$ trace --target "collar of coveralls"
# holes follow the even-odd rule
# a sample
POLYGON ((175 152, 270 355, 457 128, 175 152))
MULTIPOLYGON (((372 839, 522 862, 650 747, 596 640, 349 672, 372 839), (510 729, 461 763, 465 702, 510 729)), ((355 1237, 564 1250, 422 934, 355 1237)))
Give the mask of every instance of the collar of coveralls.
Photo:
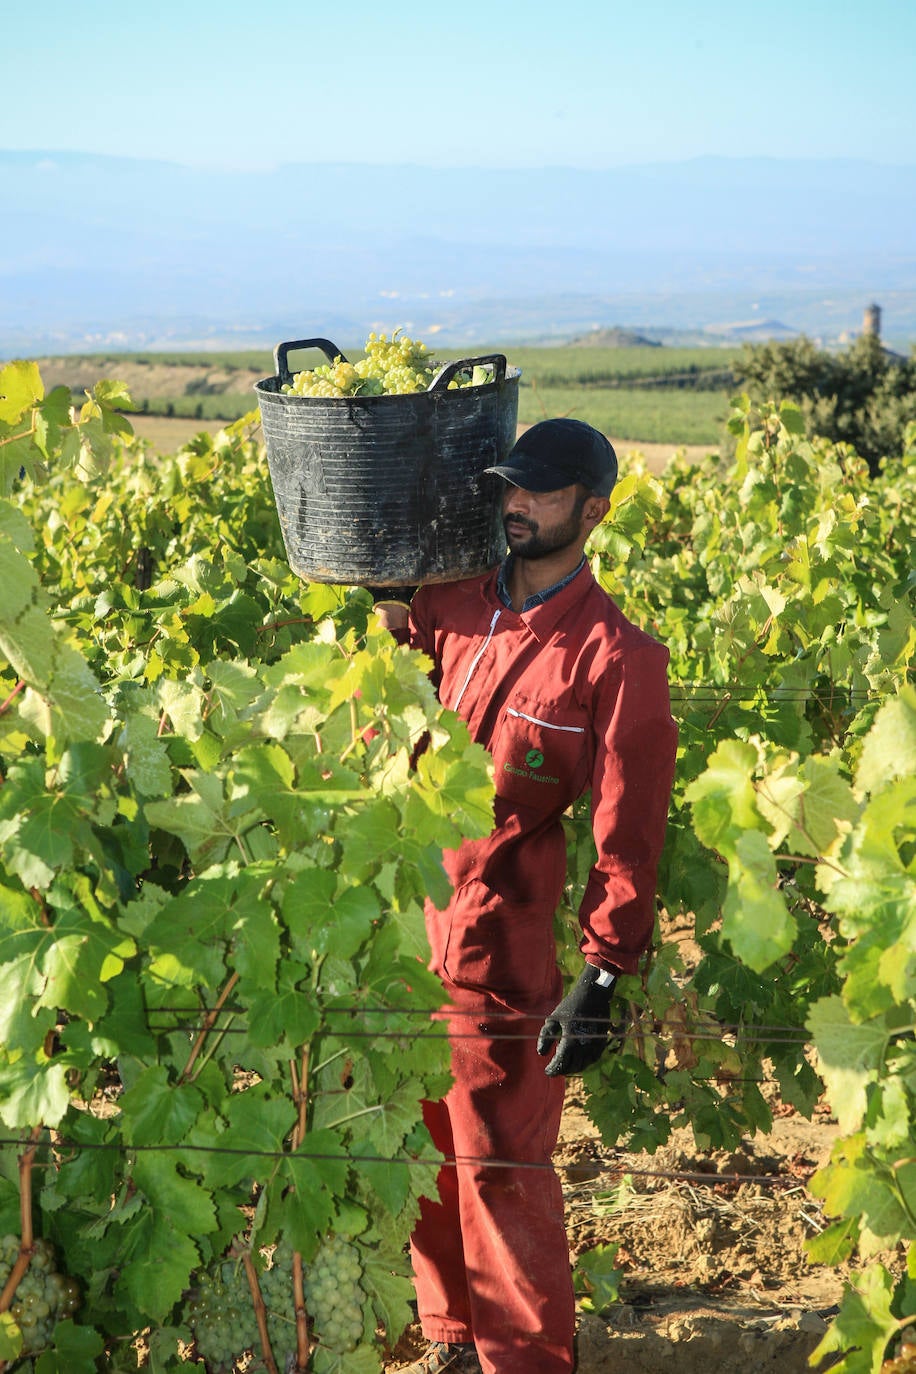
MULTIPOLYGON (((568 586, 584 567, 586 561, 584 554, 578 565, 566 576, 550 586, 529 596, 522 605, 520 613, 523 614, 547 602, 568 586)), ((497 573, 496 590, 499 598, 507 608, 513 608, 508 586, 515 557, 511 552, 500 566, 497 573)))

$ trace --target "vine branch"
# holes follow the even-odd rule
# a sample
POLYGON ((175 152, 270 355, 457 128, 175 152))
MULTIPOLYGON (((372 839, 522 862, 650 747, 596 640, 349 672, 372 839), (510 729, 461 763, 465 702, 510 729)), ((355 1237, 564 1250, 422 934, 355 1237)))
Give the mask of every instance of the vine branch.
POLYGON ((183 1081, 190 1080, 192 1070, 195 1062, 226 1001, 239 980, 238 972, 233 972, 219 996, 215 1005, 207 1015, 191 1050, 188 1061, 181 1075, 183 1081))
POLYGON ((258 1277, 250 1251, 246 1249, 242 1254, 242 1259, 245 1269, 254 1308, 265 1367, 269 1374, 279 1374, 269 1337, 267 1322, 267 1311, 260 1288, 258 1277))
MULTIPOLYGON (((43 1126, 36 1126, 31 1131, 28 1144, 18 1161, 20 1200, 21 1239, 19 1252, 0 1295, 0 1314, 9 1310, 18 1287, 29 1267, 34 1249, 34 1237, 32 1217, 32 1170, 39 1141, 44 1130, 43 1126)), ((8 1360, 0 1360, 0 1374, 8 1368, 8 1360)))

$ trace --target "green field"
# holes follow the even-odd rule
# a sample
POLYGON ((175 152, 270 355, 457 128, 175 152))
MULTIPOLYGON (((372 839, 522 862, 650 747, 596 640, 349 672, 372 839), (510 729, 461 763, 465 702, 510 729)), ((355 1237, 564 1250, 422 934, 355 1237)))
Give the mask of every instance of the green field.
POLYGON ((568 386, 522 387, 519 396, 519 423, 530 424, 551 416, 568 416, 585 421, 606 434, 629 440, 660 443, 717 445, 721 440, 728 409, 728 395, 723 392, 678 390, 609 389, 568 386))
POLYGON ((489 351, 505 353, 509 364, 521 368, 523 382, 545 385, 621 386, 644 380, 648 385, 681 385, 720 390, 731 371, 732 351, 718 348, 701 348, 562 346, 538 348, 516 348, 509 346, 498 346, 489 351))
MULTIPOLYGON (((475 345, 471 348, 442 350, 443 359, 478 356, 494 352, 505 353, 510 365, 520 367, 526 376, 534 376, 546 383, 580 382, 587 384, 637 377, 662 379, 680 375, 693 377, 702 385, 702 375, 728 371, 734 353, 732 349, 694 347, 690 348, 638 346, 625 348, 576 345, 525 347, 498 343, 475 345)), ((114 370, 125 361, 160 366, 223 368, 227 370, 253 370, 266 376, 274 371, 273 354, 268 350, 156 353, 118 353, 80 355, 80 359, 114 370)), ((362 346, 340 343, 345 355, 353 361, 362 356, 362 346)), ((321 356, 316 350, 313 359, 301 359, 312 364, 321 356)), ((430 345, 431 351, 437 352, 435 345, 430 345)))
MULTIPOLYGON (((603 432, 622 438, 652 442, 694 444, 718 443, 728 408, 728 395, 723 392, 659 389, 607 388, 575 386, 537 386, 521 384, 519 392, 519 423, 532 424, 548 416, 567 415, 588 422, 603 432)), ((250 393, 229 393, 204 397, 184 396, 150 402, 141 412, 208 421, 237 419, 256 407, 256 398, 250 393)))
MULTIPOLYGON (((552 414, 578 417, 617 438, 655 443, 716 445, 721 439, 730 394, 735 391, 730 368, 735 351, 721 348, 613 347, 582 345, 522 347, 478 344, 472 351, 447 350, 448 359, 504 352, 511 366, 520 368, 519 421, 527 425, 552 414)), ((72 386, 68 371, 91 371, 97 377, 126 377, 137 413, 211 422, 234 420, 256 408, 253 380, 274 373, 273 355, 264 349, 235 352, 103 354, 41 361, 66 371, 59 379, 72 386)), ((294 366, 314 366, 321 356, 314 352, 293 358, 294 366)), ((363 350, 340 344, 348 358, 357 359, 363 350)))

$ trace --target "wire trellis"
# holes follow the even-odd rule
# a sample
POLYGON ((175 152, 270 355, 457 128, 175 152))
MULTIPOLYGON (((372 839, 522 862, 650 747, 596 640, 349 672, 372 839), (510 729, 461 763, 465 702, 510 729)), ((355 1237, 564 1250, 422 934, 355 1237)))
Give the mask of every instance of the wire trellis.
MULTIPOLYGON (((139 1154, 216 1155, 275 1162, 291 1159, 361 1166, 369 1164, 430 1168, 462 1168, 567 1173, 576 1176, 581 1170, 581 1161, 560 1161, 538 1162, 461 1154, 433 1159, 404 1153, 396 1156, 351 1152, 311 1151, 301 1146, 294 1151, 284 1149, 270 1150, 243 1148, 216 1144, 166 1143, 128 1144, 122 1141, 74 1141, 54 1131, 50 1143, 58 1159, 63 1152, 75 1155, 90 1152, 135 1156, 139 1154)), ((602 1171, 613 1175, 705 1184, 709 1186, 737 1186, 749 1184, 776 1189, 801 1186, 799 1177, 786 1173, 723 1172, 704 1170, 638 1168, 618 1156, 612 1155, 604 1161, 602 1171)), ((0 1146, 23 1147, 21 1138, 0 1136, 0 1146)), ((380 1103, 378 1112, 385 1110, 380 1103)))

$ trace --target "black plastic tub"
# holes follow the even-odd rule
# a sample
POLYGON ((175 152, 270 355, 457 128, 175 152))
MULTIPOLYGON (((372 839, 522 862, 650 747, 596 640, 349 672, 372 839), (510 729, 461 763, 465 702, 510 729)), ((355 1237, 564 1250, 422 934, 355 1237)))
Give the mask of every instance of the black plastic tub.
POLYGON ((425 393, 368 397, 305 397, 281 391, 292 380, 287 358, 293 351, 318 348, 331 360, 343 354, 326 338, 281 343, 275 350, 276 374, 255 384, 274 495, 289 564, 301 578, 318 582, 387 586, 456 580, 489 570, 503 557, 506 542, 500 514, 500 482, 483 470, 502 461, 516 440, 519 370, 509 368, 504 355, 494 354, 442 364, 425 393), (490 378, 481 385, 448 390, 449 380, 475 365, 486 367, 490 378))

